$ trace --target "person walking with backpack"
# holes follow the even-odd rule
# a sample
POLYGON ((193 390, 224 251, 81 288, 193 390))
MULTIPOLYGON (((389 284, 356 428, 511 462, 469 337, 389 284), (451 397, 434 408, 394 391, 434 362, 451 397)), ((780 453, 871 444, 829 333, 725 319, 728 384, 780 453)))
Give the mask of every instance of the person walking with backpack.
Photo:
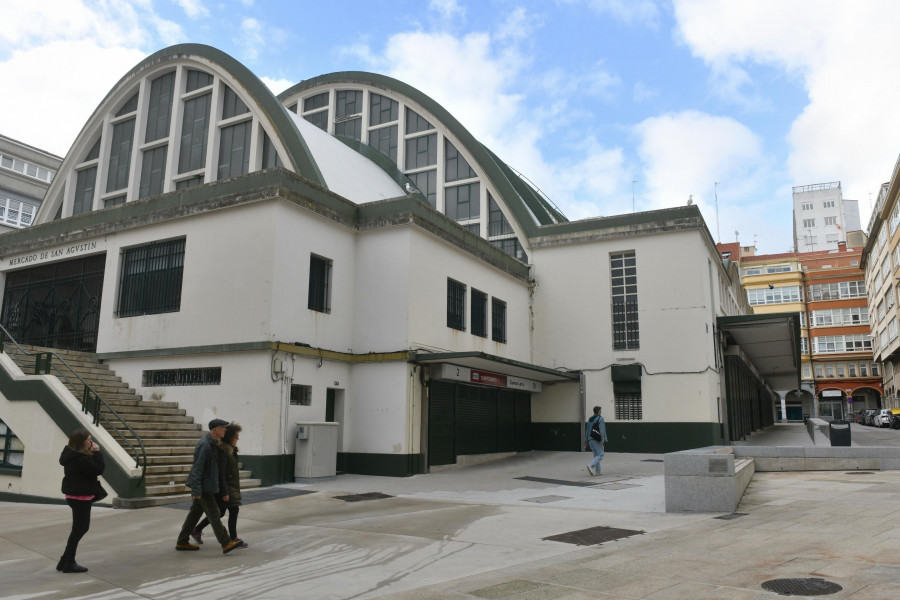
POLYGON ((608 440, 605 424, 605 421, 601 415, 601 407, 596 405, 593 409, 593 416, 588 419, 585 430, 585 437, 587 444, 593 452, 593 461, 586 467, 591 476, 596 476, 602 474, 601 469, 601 463, 604 453, 604 447, 608 440))

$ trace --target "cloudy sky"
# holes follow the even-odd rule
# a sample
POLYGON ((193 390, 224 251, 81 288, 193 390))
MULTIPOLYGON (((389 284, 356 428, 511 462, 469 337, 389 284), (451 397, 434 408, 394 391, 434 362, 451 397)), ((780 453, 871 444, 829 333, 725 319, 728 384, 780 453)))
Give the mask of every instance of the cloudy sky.
POLYGON ((690 196, 702 209, 712 235, 724 242, 756 243, 759 253, 783 252, 791 247, 791 186, 841 180, 844 198, 858 199, 864 228, 881 183, 889 179, 900 150, 900 81, 887 70, 900 62, 894 26, 900 22, 900 2, 889 0, 458 0, 340 0, 325 3, 255 0, 0 0, 0 82, 0 133, 63 156, 86 120, 117 80, 146 55, 172 44, 189 42, 213 45, 244 63, 276 92, 315 75, 344 70, 365 70, 394 76, 430 95, 456 116, 477 138, 535 183, 572 219, 684 205, 690 196))

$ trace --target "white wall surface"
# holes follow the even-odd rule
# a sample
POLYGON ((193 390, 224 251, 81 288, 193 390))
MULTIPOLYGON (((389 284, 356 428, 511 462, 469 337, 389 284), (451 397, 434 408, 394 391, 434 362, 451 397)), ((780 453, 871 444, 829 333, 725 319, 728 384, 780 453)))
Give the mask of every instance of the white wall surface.
POLYGON ((417 430, 420 396, 417 386, 418 376, 411 365, 401 362, 386 363, 359 363, 354 365, 350 374, 352 393, 345 408, 344 451, 395 454, 409 454, 418 442, 417 430))

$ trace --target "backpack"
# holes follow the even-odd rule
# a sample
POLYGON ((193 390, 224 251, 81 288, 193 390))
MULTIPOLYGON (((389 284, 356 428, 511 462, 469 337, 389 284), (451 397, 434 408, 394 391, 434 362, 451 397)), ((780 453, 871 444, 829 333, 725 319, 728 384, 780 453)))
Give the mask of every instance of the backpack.
POLYGON ((598 417, 592 421, 591 428, 589 433, 590 437, 596 441, 602 442, 603 440, 602 434, 599 425, 600 421, 600 417, 598 417))

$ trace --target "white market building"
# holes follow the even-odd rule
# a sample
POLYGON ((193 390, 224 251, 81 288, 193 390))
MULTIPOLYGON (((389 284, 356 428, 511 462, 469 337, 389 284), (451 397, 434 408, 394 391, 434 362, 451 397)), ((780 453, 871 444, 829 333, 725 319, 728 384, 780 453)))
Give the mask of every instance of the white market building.
MULTIPOLYGON (((664 452, 725 443, 772 423, 773 390, 798 387, 799 323, 797 315, 750 315, 735 264, 722 260, 696 205, 571 222, 438 104, 406 83, 364 72, 336 73, 305 81, 275 97, 247 68, 215 48, 181 44, 153 54, 123 77, 88 120, 59 169, 31 228, 0 236, 0 271, 3 281, 2 325, 18 343, 92 352, 133 388, 144 403, 174 402, 199 424, 216 417, 242 423, 241 460, 266 484, 292 480, 296 422, 339 422, 336 467, 346 472, 408 476, 467 457, 533 450, 580 450, 583 422, 593 405, 603 406, 613 451, 664 452)), ((77 402, 41 377, 22 377, 6 359, 0 372, 0 418, 26 447, 21 469, 0 463, 0 483, 9 495, 55 495, 58 451, 72 425, 90 423, 77 402)), ((107 480, 121 497, 145 493, 140 468, 122 449, 107 480)), ((98 439, 113 439, 94 425, 98 439)))

